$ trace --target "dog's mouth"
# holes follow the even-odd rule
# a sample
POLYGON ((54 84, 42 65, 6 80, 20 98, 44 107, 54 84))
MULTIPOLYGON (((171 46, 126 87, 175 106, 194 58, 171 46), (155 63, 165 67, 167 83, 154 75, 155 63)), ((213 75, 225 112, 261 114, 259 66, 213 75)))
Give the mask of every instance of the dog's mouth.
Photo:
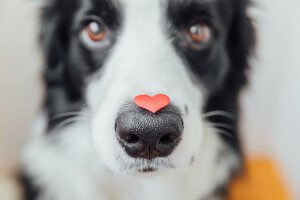
POLYGON ((151 168, 146 168, 138 171, 141 173, 151 173, 157 171, 157 169, 151 168))
POLYGON ((141 174, 155 173, 161 171, 166 171, 175 168, 175 166, 171 163, 169 159, 163 158, 157 158, 149 160, 147 159, 134 159, 124 160, 119 158, 120 164, 119 172, 128 174, 135 173, 143 173, 141 174))

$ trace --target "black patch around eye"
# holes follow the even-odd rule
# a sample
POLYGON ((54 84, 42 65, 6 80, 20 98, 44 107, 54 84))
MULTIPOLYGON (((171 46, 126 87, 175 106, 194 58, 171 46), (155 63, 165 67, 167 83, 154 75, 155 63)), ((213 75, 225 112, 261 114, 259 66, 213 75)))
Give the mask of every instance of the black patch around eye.
POLYGON ((116 5, 112 1, 104 0, 91 0, 93 6, 88 9, 86 13, 87 16, 92 15, 98 16, 102 18, 102 19, 108 27, 114 30, 118 28, 120 25, 121 18, 119 10, 117 10, 116 5))
POLYGON ((173 45, 179 56, 181 56, 183 60, 196 76, 200 82, 204 85, 207 90, 212 90, 218 87, 225 75, 226 69, 228 66, 228 61, 225 48, 224 36, 225 30, 221 24, 223 24, 217 13, 218 11, 218 6, 217 1, 202 1, 189 0, 185 1, 170 1, 170 2, 167 8, 167 15, 170 25, 169 34, 173 41, 173 45), (202 22, 208 25, 211 32, 211 40, 207 43, 192 44, 187 39, 186 29, 195 22, 202 22))
POLYGON ((102 19, 101 17, 94 15, 87 15, 89 14, 82 16, 78 17, 80 18, 80 22, 77 22, 75 29, 78 32, 87 27, 90 23, 95 22, 98 24, 100 30, 105 28, 103 27, 106 26, 106 25, 102 19))
POLYGON ((175 49, 193 75, 193 79, 196 78, 206 90, 205 102, 202 111, 204 113, 216 111, 224 111, 234 116, 234 120, 230 119, 226 116, 218 115, 210 117, 206 120, 218 125, 226 125, 218 128, 227 134, 220 134, 220 138, 232 148, 240 156, 242 156, 241 147, 239 141, 238 127, 239 111, 239 99, 241 91, 248 81, 249 59, 252 56, 255 45, 255 30, 253 26, 252 21, 247 14, 247 9, 250 4, 250 0, 210 0, 170 0, 167 9, 167 13, 168 21, 171 25, 169 33, 173 40, 173 44, 175 49), (208 48, 198 51, 182 45, 182 39, 178 33, 178 29, 194 18, 199 15, 206 17, 217 27, 218 33, 212 45, 208 48))
POLYGON ((120 13, 116 6, 109 0, 53 0, 46 5, 42 11, 42 20, 41 24, 44 26, 41 32, 41 42, 45 59, 45 63, 46 67, 44 71, 44 77, 47 94, 44 104, 49 119, 48 126, 49 133, 59 124, 63 121, 74 116, 69 116, 66 118, 56 118, 56 116, 69 112, 78 112, 85 108, 86 103, 85 96, 86 81, 89 76, 101 68, 105 61, 109 52, 109 47, 95 51, 83 47, 80 41, 79 35, 84 24, 90 16, 95 16, 101 19, 111 31, 117 31, 120 26, 120 13))
POLYGON ((109 34, 108 38, 110 45, 102 48, 89 49, 82 44, 75 40, 77 46, 81 46, 80 48, 78 47, 79 51, 81 51, 81 54, 86 63, 91 70, 90 73, 92 73, 99 69, 103 64, 105 60, 116 40, 118 30, 121 28, 121 13, 118 4, 114 2, 107 0, 89 0, 88 6, 82 7, 82 11, 78 11, 79 15, 77 18, 77 21, 75 27, 74 35, 77 40, 80 35, 81 31, 91 22, 95 21, 103 26, 109 34))
POLYGON ((216 14, 214 8, 215 7, 214 3, 204 3, 200 1, 191 0, 187 0, 185 1, 170 1, 167 8, 167 13, 168 17, 172 24, 175 28, 184 28, 192 24, 197 21, 201 21, 205 22, 214 28, 219 24, 214 24, 215 21, 213 20, 216 16, 216 14))

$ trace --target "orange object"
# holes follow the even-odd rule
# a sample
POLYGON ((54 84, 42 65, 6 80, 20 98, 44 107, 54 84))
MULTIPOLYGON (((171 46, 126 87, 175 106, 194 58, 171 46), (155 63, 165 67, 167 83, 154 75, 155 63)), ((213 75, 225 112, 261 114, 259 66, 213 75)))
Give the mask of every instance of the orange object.
POLYGON ((230 189, 229 200, 290 200, 292 199, 289 195, 282 180, 276 167, 273 162, 267 159, 250 159, 246 164, 246 170, 245 174, 241 177, 233 181, 230 189))

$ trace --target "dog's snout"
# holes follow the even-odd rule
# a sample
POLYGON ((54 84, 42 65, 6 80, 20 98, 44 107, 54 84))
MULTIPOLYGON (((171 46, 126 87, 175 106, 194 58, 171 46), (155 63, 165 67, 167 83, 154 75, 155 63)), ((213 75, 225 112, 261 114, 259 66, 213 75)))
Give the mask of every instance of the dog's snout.
POLYGON ((128 155, 135 158, 139 158, 152 159, 158 157, 165 157, 171 154, 181 140, 181 136, 183 132, 183 122, 180 111, 177 107, 170 105, 166 107, 160 111, 154 114, 146 110, 142 109, 134 105, 126 105, 119 114, 116 120, 116 132, 119 142, 122 146, 128 155))

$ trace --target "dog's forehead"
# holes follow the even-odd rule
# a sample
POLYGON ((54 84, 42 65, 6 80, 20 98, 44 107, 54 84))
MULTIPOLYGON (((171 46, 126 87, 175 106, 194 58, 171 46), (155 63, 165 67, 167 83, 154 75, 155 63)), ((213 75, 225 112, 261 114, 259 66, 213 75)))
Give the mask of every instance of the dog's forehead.
MULTIPOLYGON (((188 3, 192 2, 207 3, 217 1, 215 0, 153 0, 151 1, 156 1, 158 2, 167 4, 168 3, 188 3)), ((120 3, 118 2, 125 3, 146 3, 150 1, 148 0, 112 0, 116 3, 120 3)))
MULTIPOLYGON (((136 9, 136 12, 141 11, 139 12, 143 12, 144 15, 151 14, 151 11, 153 11, 155 6, 155 10, 158 6, 161 8, 165 8, 165 6, 169 3, 166 3, 170 0, 115 0, 116 5, 119 5, 120 9, 126 14, 126 12, 132 12, 132 9, 136 9), (146 11, 148 12, 145 12, 146 11)), ((161 10, 163 9, 158 9, 161 10)), ((157 9, 156 11, 158 11, 157 9)))
MULTIPOLYGON (((129 6, 142 6, 146 7, 149 11, 151 9, 150 5, 159 5, 162 10, 166 9, 169 5, 174 4, 181 6, 187 4, 194 3, 203 4, 215 2, 218 0, 112 0, 114 1, 116 5, 121 5, 126 7, 129 6)), ((146 14, 148 13, 143 13, 146 14)))

